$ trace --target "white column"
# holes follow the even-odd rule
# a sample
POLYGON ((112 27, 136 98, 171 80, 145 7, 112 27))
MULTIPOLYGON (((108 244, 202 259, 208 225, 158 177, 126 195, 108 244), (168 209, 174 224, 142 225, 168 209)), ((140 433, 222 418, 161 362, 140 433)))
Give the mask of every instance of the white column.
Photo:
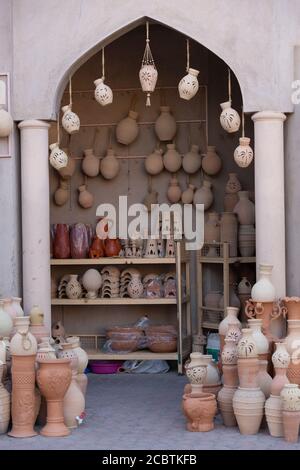
POLYGON ((272 279, 278 297, 284 296, 286 291, 286 272, 285 249, 285 203, 284 180, 284 143, 283 126, 286 116, 280 112, 267 111, 263 111, 255 114, 252 118, 255 124, 255 203, 256 225, 256 248, 257 268, 260 263, 272 264, 274 266, 273 271, 272 279))
POLYGON ((33 305, 37 304, 43 309, 45 316, 45 324, 49 329, 51 322, 51 292, 50 269, 50 223, 49 215, 50 211, 49 200, 48 141, 48 135, 49 123, 37 120, 25 120, 18 125, 21 131, 21 193, 22 215, 22 242, 23 264, 23 291, 25 314, 28 314, 33 305))

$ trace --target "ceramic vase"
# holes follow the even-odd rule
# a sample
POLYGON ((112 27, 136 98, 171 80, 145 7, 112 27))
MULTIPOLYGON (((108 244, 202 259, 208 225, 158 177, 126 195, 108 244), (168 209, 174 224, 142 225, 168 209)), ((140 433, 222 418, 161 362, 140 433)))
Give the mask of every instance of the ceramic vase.
POLYGON ((94 153, 93 149, 88 149, 84 150, 84 157, 82 161, 82 165, 81 167, 82 171, 86 176, 91 177, 96 177, 99 173, 100 167, 100 163, 99 158, 97 158, 94 154, 94 153))
POLYGON ((220 226, 219 217, 218 213, 214 212, 210 212, 212 213, 208 213, 208 218, 205 223, 204 230, 204 241, 209 244, 211 243, 220 242, 220 226))
POLYGON ((139 76, 140 82, 143 92, 147 93, 146 106, 151 106, 150 96, 151 92, 154 92, 158 76, 158 73, 154 63, 147 63, 143 65, 142 66, 139 72, 139 76))
POLYGON ((93 241, 89 250, 89 258, 92 258, 97 259, 102 257, 105 255, 104 242, 96 235, 93 240, 93 241))
POLYGON ((24 312, 21 306, 22 298, 18 297, 12 297, 12 305, 15 311, 16 315, 16 316, 21 317, 19 316, 24 316, 24 312))
POLYGON ((204 382, 207 372, 207 365, 205 364, 197 365, 193 365, 189 364, 185 369, 186 373, 186 375, 191 385, 191 392, 189 392, 193 395, 202 392, 204 382))
POLYGON ((167 144, 167 152, 164 154, 163 159, 164 166, 166 170, 172 173, 176 173, 180 168, 182 163, 182 160, 180 155, 177 151, 175 147, 175 144, 171 143, 173 144, 167 144))
POLYGON ((272 381, 271 388, 271 394, 274 396, 279 396, 281 391, 285 385, 289 383, 289 380, 287 376, 287 370, 290 363, 290 356, 285 347, 285 343, 275 343, 276 350, 272 356, 272 361, 275 371, 275 375, 272 381))
POLYGON ((114 153, 114 149, 108 149, 107 154, 101 161, 101 173, 104 178, 108 180, 114 179, 118 174, 120 170, 120 166, 119 162, 114 153))
POLYGON ((118 238, 117 239, 107 238, 106 237, 105 244, 105 255, 108 257, 114 257, 119 256, 119 254, 121 250, 121 244, 118 238))
POLYGON ((226 315, 222 321, 220 322, 218 330, 220 338, 220 352, 222 353, 223 348, 225 343, 225 337, 227 333, 229 325, 230 324, 234 324, 238 325, 239 328, 241 328, 241 323, 238 319, 239 308, 235 307, 227 307, 226 311, 226 315))
POLYGON ((255 252, 256 244, 256 234, 254 225, 240 225, 238 233, 238 242, 240 254, 243 257, 250 257, 254 256, 255 252))
POLYGON ((284 434, 283 429, 282 403, 281 396, 275 396, 271 394, 269 398, 265 401, 265 414, 268 427, 270 435, 274 437, 283 437, 284 434))
POLYGON ((235 194, 242 190, 242 189, 241 185, 239 181, 236 173, 229 173, 229 178, 226 184, 225 190, 226 194, 235 194))
POLYGON ((235 343, 237 345, 242 336, 241 326, 239 324, 233 323, 229 323, 228 326, 227 332, 225 337, 225 341, 226 343, 226 339, 233 340, 235 343))
POLYGON ((59 144, 57 143, 52 143, 54 144, 50 144, 49 149, 50 147, 50 155, 49 159, 50 163, 56 170, 60 170, 62 168, 66 167, 68 162, 68 157, 66 153, 61 149, 59 148, 59 144))
POLYGON ((300 366, 299 355, 300 333, 300 320, 288 320, 288 333, 285 342, 286 349, 290 357, 290 361, 287 372, 287 376, 290 382, 296 384, 300 385, 300 366))
POLYGON ((82 223, 77 223, 72 225, 70 231, 70 239, 71 259, 83 259, 87 258, 89 247, 89 243, 87 229, 86 225, 82 223))
POLYGON ((187 430, 193 432, 207 432, 213 430, 214 426, 214 422, 213 422, 217 409, 216 399, 214 394, 209 393, 205 393, 193 394, 183 394, 183 400, 182 405, 184 413, 186 416, 188 421, 187 424, 187 430))
POLYGON ((286 384, 280 394, 282 401, 282 406, 283 428, 285 440, 289 442, 294 443, 298 441, 299 432, 300 416, 300 390, 297 384, 290 383, 292 384, 286 384))
POLYGON ((94 92, 94 96, 96 101, 103 106, 105 106, 112 103, 113 101, 113 93, 110 87, 104 83, 104 79, 100 78, 96 80, 95 79, 94 84, 96 87, 94 92))
POLYGON ((82 292, 82 288, 80 283, 78 280, 78 275, 76 274, 70 274, 70 279, 67 284, 66 289, 66 294, 69 299, 77 299, 81 297, 82 292))
POLYGON ((194 194, 194 199, 193 201, 195 205, 198 204, 202 204, 204 205, 204 209, 205 211, 209 209, 213 203, 214 199, 213 193, 211 188, 213 184, 209 181, 205 180, 204 179, 202 187, 196 190, 194 194))
POLYGON ((239 146, 235 149, 234 154, 234 159, 236 163, 239 167, 244 168, 248 167, 251 163, 253 159, 254 155, 252 148, 250 146, 250 138, 245 137, 241 137, 239 140, 239 146))
POLYGON ((102 284, 102 277, 101 275, 97 270, 92 268, 92 269, 87 270, 84 274, 82 278, 82 283, 87 292, 86 297, 90 299, 96 299, 98 296, 98 292, 102 284))
POLYGON ((183 157, 182 164, 184 171, 188 174, 193 174, 197 172, 201 167, 201 158, 199 154, 199 146, 197 145, 192 145, 190 151, 186 153, 183 157))
POLYGON ((135 141, 137 137, 139 132, 139 128, 137 123, 138 113, 130 109, 128 116, 119 122, 116 128, 116 137, 118 142, 124 145, 129 145, 135 141))
POLYGON ((0 299, 0 337, 9 337, 13 329, 13 321, 11 317, 4 309, 4 301, 0 299))
POLYGON ((5 110, 3 105, 0 105, 0 138, 4 138, 9 137, 12 131, 13 127, 13 120, 9 112, 5 110))
POLYGON ((217 400, 219 409, 223 420, 224 425, 227 427, 233 427, 237 425, 237 422, 234 414, 233 405, 233 397, 236 391, 236 387, 229 387, 224 385, 218 394, 217 400))
POLYGON ((80 120, 77 114, 76 114, 72 111, 72 107, 71 104, 62 107, 63 116, 62 117, 62 125, 66 132, 70 134, 73 134, 78 132, 80 127, 80 120))
POLYGON ((262 320, 260 319, 249 319, 248 322, 249 327, 252 331, 253 338, 254 338, 257 350, 258 356, 260 360, 266 360, 268 359, 269 351, 269 342, 265 335, 263 334, 262 329, 262 320))
POLYGON ((63 150, 68 157, 68 161, 66 166, 62 168, 59 169, 58 172, 61 178, 65 180, 69 180, 73 175, 75 171, 76 167, 76 160, 73 158, 68 153, 68 149, 66 148, 61 149, 63 150))
MULTIPOLYGON (((238 356, 237 349, 237 344, 235 340, 235 339, 228 338, 226 337, 224 341, 224 345, 221 356, 222 358, 222 362, 223 366, 226 365, 236 365, 237 363, 238 356)), ((234 385, 232 384, 227 384, 230 385, 234 385)))
POLYGON ((57 224, 54 238, 53 247, 53 257, 59 259, 65 259, 70 258, 70 245, 69 232, 69 228, 67 224, 57 224))
POLYGON ((36 358, 37 369, 39 366, 39 362, 41 362, 45 360, 51 360, 56 359, 56 354, 55 349, 51 346, 50 341, 50 337, 49 339, 48 337, 46 342, 44 337, 43 337, 41 342, 38 344, 38 348, 36 358))
POLYGON ((78 337, 70 337, 66 339, 67 343, 70 343, 77 356, 78 360, 78 369, 77 382, 84 396, 86 395, 86 392, 88 380, 87 375, 84 373, 86 368, 88 364, 88 356, 85 350, 81 348, 80 343, 80 338, 78 337))
POLYGON ((172 141, 175 136, 176 132, 176 122, 173 116, 170 112, 170 106, 161 106, 160 108, 161 114, 157 119, 155 123, 155 131, 158 138, 161 142, 168 141, 172 141))
POLYGON ((238 193, 239 201, 235 207, 234 212, 237 216, 238 220, 241 225, 253 225, 255 221, 255 207, 252 201, 249 200, 249 192, 247 191, 239 191, 238 193))
POLYGON ((251 294, 251 288, 252 288, 251 284, 247 278, 248 277, 242 277, 242 279, 239 283, 237 288, 238 294, 243 294, 248 295, 248 298, 250 298, 251 294))
POLYGON ((160 149, 155 149, 151 154, 146 157, 145 162, 145 168, 148 174, 152 175, 156 175, 160 174, 163 170, 164 169, 164 165, 162 155, 162 150, 160 149))
POLYGON ((143 294, 144 289, 143 284, 138 276, 134 276, 129 283, 127 289, 128 294, 130 297, 131 298, 136 298, 134 299, 140 298, 144 295, 143 294))
POLYGON ((187 189, 181 193, 181 202, 184 204, 192 204, 193 202, 195 187, 194 185, 190 184, 189 184, 187 189))
POLYGON ((2 382, 3 373, 4 369, 4 365, 2 361, 0 359, 0 435, 3 434, 7 433, 8 428, 10 420, 10 394, 5 388, 2 382))
POLYGON ((272 302, 275 300, 276 296, 275 288, 272 283, 271 280, 273 265, 261 264, 259 266, 259 279, 252 288, 251 293, 251 297, 254 302, 272 302))
POLYGON ((286 297, 283 299, 285 305, 287 309, 287 314, 288 320, 300 320, 300 297, 286 297))
POLYGON ((240 117, 236 110, 234 110, 231 106, 231 101, 228 101, 220 104, 222 111, 220 117, 220 122, 223 129, 229 133, 233 133, 238 131, 240 127, 240 117))
POLYGON ((202 168, 207 175, 213 176, 217 174, 218 174, 222 167, 222 161, 218 154, 216 152, 216 147, 214 146, 207 146, 207 152, 203 159, 202 160, 202 168))
POLYGON ((229 257, 233 257, 237 256, 237 249, 238 227, 237 219, 234 213, 228 212, 224 212, 221 217, 220 226, 220 234, 221 242, 227 242, 229 245, 229 257))
POLYGON ((178 85, 179 97, 185 100, 189 100, 195 96, 199 88, 198 78, 199 71, 195 69, 189 67, 187 75, 184 76, 180 81, 178 85))
POLYGON ((167 195, 168 199, 171 203, 175 203, 179 201, 180 201, 182 192, 176 175, 173 175, 169 183, 169 186, 167 191, 167 195))
POLYGON ((238 424, 239 430, 242 435, 253 435, 258 433, 261 423, 263 416, 264 405, 265 401, 265 397, 262 391, 258 388, 243 388, 239 387, 236 391, 233 397, 233 407, 235 416, 238 424))
POLYGON ((94 202, 94 198, 92 194, 88 191, 85 184, 81 185, 80 185, 78 189, 79 193, 78 201, 79 205, 85 209, 91 208, 93 206, 94 202))
POLYGON ((264 394, 267 400, 269 397, 271 393, 272 377, 268 374, 267 370, 268 366, 268 361, 266 360, 259 360, 259 371, 257 377, 258 385, 264 394))
POLYGON ((61 206, 65 205, 68 202, 69 198, 69 187, 68 183, 62 180, 60 180, 58 189, 55 191, 54 196, 54 200, 56 205, 61 206))

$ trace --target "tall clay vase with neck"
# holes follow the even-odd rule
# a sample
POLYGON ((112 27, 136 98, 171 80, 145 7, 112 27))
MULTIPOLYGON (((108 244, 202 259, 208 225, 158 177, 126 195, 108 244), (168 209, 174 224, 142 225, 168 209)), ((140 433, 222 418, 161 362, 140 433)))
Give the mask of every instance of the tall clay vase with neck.
POLYGON ((290 382, 287 376, 287 370, 290 363, 290 356, 285 346, 285 342, 279 342, 275 344, 276 350, 272 356, 272 361, 275 371, 275 375, 272 381, 271 388, 271 395, 275 396, 279 396, 284 386, 290 382))
POLYGON ((268 360, 269 351, 270 345, 269 347, 269 342, 265 335, 263 334, 262 329, 262 319, 249 319, 248 322, 249 327, 252 331, 252 334, 254 338, 256 345, 259 359, 262 360, 268 360))
POLYGON ((12 429, 8 434, 13 437, 32 437, 37 434, 34 430, 34 425, 36 417, 35 394, 35 364, 37 349, 37 342, 35 338, 29 331, 29 316, 23 316, 15 318, 15 324, 17 331, 13 337, 10 344, 10 350, 12 358, 12 429))
POLYGON ((86 352, 83 348, 81 348, 80 342, 80 338, 78 337, 69 337, 66 339, 67 343, 68 343, 72 345, 72 347, 76 354, 78 359, 78 369, 77 382, 84 396, 86 395, 86 392, 88 381, 87 375, 84 372, 87 366, 88 362, 88 356, 86 352))
POLYGON ((239 308, 235 307, 227 307, 226 314, 225 318, 220 322, 219 326, 220 346, 220 352, 222 353, 223 348, 225 343, 225 337, 227 333, 229 325, 230 324, 234 324, 238 325, 239 328, 241 328, 241 323, 238 319, 237 317, 239 312, 239 308))
POLYGON ((237 216, 238 220, 241 225, 253 225, 255 222, 255 206, 253 202, 249 200, 249 192, 247 191, 239 191, 238 194, 239 200, 235 207, 234 208, 234 212, 237 216))
POLYGON ((0 435, 6 433, 9 425, 10 419, 10 395, 8 391, 7 391, 2 383, 2 377, 4 368, 4 364, 0 359, 0 435))
POLYGON ((234 394, 238 386, 237 361, 237 347, 236 343, 234 339, 225 339, 225 345, 222 354, 223 380, 224 385, 218 394, 218 403, 222 418, 225 426, 230 427, 237 425, 236 419, 234 413, 233 406, 232 402, 234 394))
POLYGON ((70 434, 69 430, 64 423, 63 400, 71 382, 72 374, 69 359, 44 359, 39 362, 39 368, 37 372, 37 382, 42 394, 46 398, 47 404, 47 422, 41 431, 41 435, 48 437, 62 437, 70 434))

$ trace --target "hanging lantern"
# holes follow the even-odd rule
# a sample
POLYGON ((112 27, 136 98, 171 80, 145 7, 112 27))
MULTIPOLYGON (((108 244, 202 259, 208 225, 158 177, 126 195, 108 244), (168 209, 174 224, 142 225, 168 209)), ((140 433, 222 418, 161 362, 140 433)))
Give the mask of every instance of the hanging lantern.
POLYGON ((182 78, 179 83, 178 88, 179 94, 181 99, 189 100, 195 96, 199 88, 199 85, 197 77, 199 73, 200 72, 196 69, 190 68, 189 65, 189 58, 190 54, 189 49, 189 41, 187 38, 187 62, 186 71, 188 72, 187 75, 182 78))
POLYGON ((247 168, 251 163, 254 157, 254 154, 252 149, 250 146, 250 138, 246 137, 245 136, 245 117, 243 112, 242 114, 242 136, 239 140, 240 145, 235 149, 234 154, 234 159, 238 166, 242 168, 247 168))
POLYGON ((68 162, 68 155, 59 147, 60 137, 59 117, 58 116, 57 123, 57 142, 52 144, 51 143, 49 147, 51 152, 50 153, 49 159, 51 166, 52 166, 57 170, 59 170, 67 166, 68 162))
POLYGON ((222 111, 220 117, 220 122, 223 129, 229 133, 233 133, 239 131, 241 121, 238 112, 231 107, 231 73, 229 68, 228 71, 228 88, 229 100, 226 102, 220 104, 222 111))
POLYGON ((94 94, 96 100, 100 105, 105 106, 112 103, 113 101, 113 94, 112 90, 109 86, 104 83, 105 77, 105 66, 104 47, 102 50, 102 77, 94 81, 94 83, 96 87, 94 94))
POLYGON ((142 62, 142 66, 139 72, 139 77, 141 85, 143 91, 147 93, 146 106, 151 106, 150 93, 154 92, 155 88, 157 82, 158 74, 154 61, 151 51, 149 43, 150 42, 149 35, 149 24, 150 23, 146 22, 146 45, 142 62))
POLYGON ((80 127, 80 120, 77 114, 72 111, 72 87, 71 78, 70 76, 69 83, 69 103, 71 104, 62 107, 63 116, 62 119, 62 126, 68 134, 73 134, 78 132, 80 127))

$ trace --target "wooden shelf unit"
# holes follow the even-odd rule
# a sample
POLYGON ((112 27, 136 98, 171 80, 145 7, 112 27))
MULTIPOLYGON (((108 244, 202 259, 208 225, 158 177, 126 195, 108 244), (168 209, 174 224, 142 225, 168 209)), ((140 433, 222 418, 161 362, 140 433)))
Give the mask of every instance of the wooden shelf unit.
POLYGON ((176 260, 175 257, 149 258, 139 258, 132 257, 128 258, 118 257, 107 258, 107 257, 96 259, 50 259, 50 266, 62 266, 77 265, 79 266, 90 265, 94 266, 99 265, 147 265, 151 264, 156 265, 163 265, 176 264, 176 260))

